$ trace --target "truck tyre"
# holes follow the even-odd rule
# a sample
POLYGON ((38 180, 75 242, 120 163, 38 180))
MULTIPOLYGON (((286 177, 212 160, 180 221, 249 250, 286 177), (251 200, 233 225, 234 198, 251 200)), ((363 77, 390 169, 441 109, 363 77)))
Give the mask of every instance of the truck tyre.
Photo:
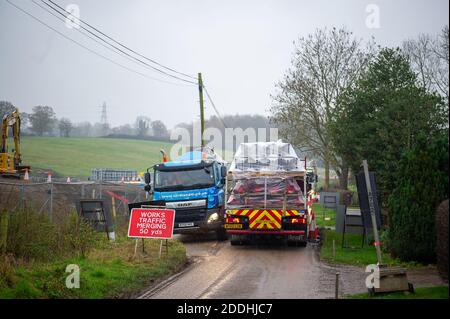
POLYGON ((287 241, 287 246, 290 247, 295 247, 296 245, 296 241, 287 241))
POLYGON ((230 242, 232 246, 238 246, 243 245, 243 242, 239 240, 231 240, 230 242))
POLYGON ((221 229, 216 231, 217 239, 219 241, 224 241, 228 239, 228 236, 225 230, 226 229, 221 229))

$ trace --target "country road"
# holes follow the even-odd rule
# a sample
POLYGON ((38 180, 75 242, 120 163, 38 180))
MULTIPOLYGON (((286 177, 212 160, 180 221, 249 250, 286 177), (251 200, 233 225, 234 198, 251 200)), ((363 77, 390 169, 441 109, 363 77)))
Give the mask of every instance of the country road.
MULTIPOLYGON (((334 298, 335 269, 319 262, 317 248, 313 243, 304 248, 300 247, 286 247, 281 244, 265 245, 231 246, 229 242, 218 242, 211 238, 211 240, 197 241, 193 238, 184 236, 179 237, 186 245, 188 255, 194 262, 178 279, 165 282, 155 289, 151 289, 147 293, 141 294, 140 298, 179 298, 183 299, 214 298, 334 298)), ((359 270, 358 274, 351 267, 344 271, 340 268, 342 281, 360 282, 360 287, 352 289, 351 292, 365 292, 364 283, 365 274, 359 270)), ((343 284, 343 292, 350 292, 345 288, 350 285, 343 284)))
MULTIPOLYGON (((319 261, 318 246, 310 243, 306 248, 298 247, 286 247, 281 244, 237 246, 231 246, 228 241, 218 242, 213 238, 202 240, 188 236, 176 236, 186 244, 188 256, 193 262, 185 271, 141 293, 137 298, 173 299, 232 298, 242 299, 251 298, 260 298, 264 299, 279 298, 311 299, 316 298, 334 298, 336 272, 340 273, 339 288, 339 295, 366 292, 365 283, 366 274, 363 267, 329 265, 319 261)), ((434 268, 429 270, 409 271, 409 281, 418 286, 442 283, 434 268)))

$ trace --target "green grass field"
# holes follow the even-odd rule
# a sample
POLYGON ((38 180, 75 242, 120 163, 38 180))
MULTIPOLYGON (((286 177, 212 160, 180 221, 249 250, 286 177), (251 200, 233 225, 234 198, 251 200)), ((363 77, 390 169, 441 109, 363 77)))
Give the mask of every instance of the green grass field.
MULTIPOLYGON (((322 243, 320 252, 320 256, 322 260, 332 263, 356 265, 357 266, 364 266, 377 263, 376 251, 373 245, 364 244, 362 248, 362 235, 354 234, 346 234, 346 247, 342 247, 342 235, 337 233, 334 229, 336 222, 336 213, 334 210, 321 207, 322 206, 318 203, 313 204, 313 208, 316 218, 316 223, 319 228, 322 228, 321 232, 322 236, 322 243), (333 240, 335 244, 335 249, 333 253, 333 240), (334 228, 332 229, 322 229, 324 228, 334 228)), ((402 266, 410 268, 417 267, 416 263, 404 263, 396 259, 394 259, 388 254, 383 252, 383 263, 392 266, 402 266)))
POLYGON ((315 217, 316 225, 319 227, 335 227, 336 221, 336 213, 333 209, 327 208, 323 208, 319 203, 316 203, 312 204, 315 217))
POLYGON ((34 172, 50 170, 59 175, 64 177, 68 176, 73 177, 86 178, 91 175, 91 168, 98 168, 134 169, 139 172, 144 171, 149 167, 156 163, 160 162, 161 156, 159 151, 162 147, 168 153, 172 144, 163 142, 125 139, 99 138, 69 138, 47 137, 32 137, 24 136, 21 141, 23 164, 30 165, 34 172))
MULTIPOLYGON (((347 246, 342 248, 342 235, 337 233, 333 230, 325 230, 321 233, 323 234, 320 256, 322 260, 332 263, 356 265, 357 266, 364 266, 377 263, 376 251, 373 245, 369 245, 365 244, 364 247, 361 247, 362 237, 361 235, 353 234, 346 234, 347 246), (335 242, 335 253, 333 256, 333 239, 335 242)), ((401 266, 409 268, 419 267, 419 265, 412 263, 405 263, 393 258, 388 253, 383 253, 383 263, 390 266, 401 266)))

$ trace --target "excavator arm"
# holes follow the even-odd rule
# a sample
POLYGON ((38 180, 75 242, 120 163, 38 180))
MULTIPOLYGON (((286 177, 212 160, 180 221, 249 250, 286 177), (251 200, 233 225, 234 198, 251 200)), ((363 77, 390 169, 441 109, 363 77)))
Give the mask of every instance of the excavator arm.
POLYGON ((20 122, 21 120, 19 115, 18 110, 17 110, 12 113, 13 120, 12 121, 12 125, 14 144, 15 147, 14 152, 14 158, 15 166, 18 167, 20 166, 21 162, 20 141, 20 122))
POLYGON ((1 144, 0 153, 7 153, 7 148, 8 130, 9 127, 8 122, 8 117, 9 116, 5 115, 2 120, 2 137, 1 144))
POLYGON ((20 123, 21 121, 18 109, 16 109, 12 114, 4 116, 2 120, 2 131, 0 149, 0 173, 4 175, 11 175, 17 177, 24 173, 26 169, 27 171, 31 170, 29 166, 22 166, 21 163, 20 134, 20 123), (13 128, 12 129, 12 133, 14 142, 14 154, 12 157, 8 152, 8 139, 9 127, 13 128))

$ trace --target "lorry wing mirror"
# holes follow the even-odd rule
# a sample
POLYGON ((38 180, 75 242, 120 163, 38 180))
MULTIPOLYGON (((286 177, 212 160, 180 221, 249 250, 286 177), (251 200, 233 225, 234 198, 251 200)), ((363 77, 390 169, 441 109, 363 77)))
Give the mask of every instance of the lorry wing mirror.
POLYGON ((150 172, 149 174, 148 172, 144 174, 144 178, 145 184, 149 185, 151 182, 151 177, 150 172))
POLYGON ((146 192, 150 192, 151 190, 151 185, 147 184, 144 186, 144 191, 146 192))

